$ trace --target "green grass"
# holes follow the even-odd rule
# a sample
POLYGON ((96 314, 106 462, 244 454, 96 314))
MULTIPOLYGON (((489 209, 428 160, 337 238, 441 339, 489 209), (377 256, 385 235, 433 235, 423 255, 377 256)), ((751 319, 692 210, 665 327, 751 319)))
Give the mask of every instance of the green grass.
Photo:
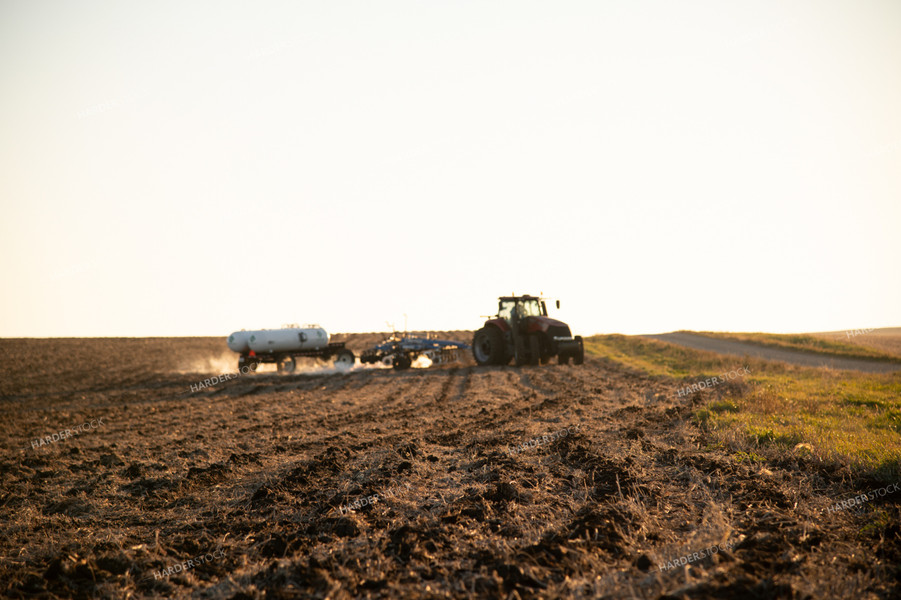
POLYGON ((727 332, 700 332, 682 331, 679 333, 691 333, 725 340, 738 341, 782 349, 815 353, 838 357, 864 359, 895 362, 901 361, 901 356, 860 345, 830 340, 806 334, 737 333, 727 332))
POLYGON ((733 458, 738 462, 749 462, 753 463, 760 462, 766 462, 765 458, 754 453, 742 452, 737 452, 733 454, 733 458))
POLYGON ((889 481, 897 481, 901 472, 901 373, 878 374, 812 368, 703 352, 645 338, 609 335, 588 337, 585 342, 589 354, 617 361, 656 377, 673 378, 673 396, 688 385, 745 366, 751 373, 699 393, 706 401, 695 412, 695 421, 714 437, 714 444, 751 455, 767 452, 772 457, 788 454, 812 456, 824 462, 848 465, 858 473, 889 481))
POLYGON ((712 376, 743 366, 741 359, 721 356, 716 354, 700 352, 679 346, 644 338, 619 335, 590 336, 584 340, 586 352, 598 356, 603 356, 641 370, 651 375, 663 375, 676 378, 693 377, 698 381, 707 377, 699 377, 703 373, 712 376))

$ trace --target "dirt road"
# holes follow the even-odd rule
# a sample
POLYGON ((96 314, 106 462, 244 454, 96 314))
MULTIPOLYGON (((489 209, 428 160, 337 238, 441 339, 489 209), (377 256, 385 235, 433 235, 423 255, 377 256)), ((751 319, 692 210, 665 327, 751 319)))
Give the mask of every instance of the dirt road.
POLYGON ((816 367, 827 366, 835 369, 854 370, 869 372, 892 372, 901 370, 901 364, 848 358, 833 357, 812 353, 779 349, 755 344, 708 337, 702 335, 683 333, 668 333, 666 334, 648 335, 642 336, 699 350, 742 356, 746 355, 769 360, 775 360, 799 365, 816 367))
MULTIPOLYGON (((220 355, 222 339, 0 341, 0 418, 0 596, 274 598, 411 598, 518 597, 715 598, 891 597, 899 593, 896 564, 901 563, 897 493, 855 510, 832 510, 836 502, 877 486, 798 458, 769 466, 712 446, 691 420, 699 396, 676 399, 683 382, 645 376, 612 362, 590 359, 582 366, 460 367, 404 371, 361 369, 346 373, 241 376, 191 393, 191 386, 214 373, 180 373, 191 357, 220 355), (42 444, 35 441, 83 423, 98 423, 81 433, 42 444)), ((726 393, 733 383, 724 383, 711 393, 726 393)))

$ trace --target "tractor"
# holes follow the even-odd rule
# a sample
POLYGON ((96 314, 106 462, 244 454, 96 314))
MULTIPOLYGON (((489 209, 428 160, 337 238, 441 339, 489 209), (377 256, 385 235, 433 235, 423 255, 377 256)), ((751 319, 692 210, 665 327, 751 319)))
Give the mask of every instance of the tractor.
MULTIPOLYGON (((478 365, 508 365, 514 359, 517 366, 547 364, 554 355, 560 364, 568 364, 571 358, 576 366, 584 363, 584 345, 581 336, 573 337, 567 324, 548 317, 546 302, 544 298, 528 295, 500 297, 497 315, 488 318, 483 327, 474 334, 472 352, 478 365)), ((561 307, 558 299, 555 307, 561 307)))

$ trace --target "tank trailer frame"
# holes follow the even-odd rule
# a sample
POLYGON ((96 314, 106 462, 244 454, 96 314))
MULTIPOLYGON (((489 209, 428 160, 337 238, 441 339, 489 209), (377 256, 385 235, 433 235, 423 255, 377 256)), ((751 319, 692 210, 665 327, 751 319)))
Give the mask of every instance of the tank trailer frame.
POLYGON ((327 361, 335 358, 335 365, 342 364, 348 367, 353 366, 356 359, 352 351, 345 347, 345 342, 330 342, 327 346, 319 349, 299 350, 256 353, 252 350, 239 356, 238 363, 239 370, 243 373, 246 367, 255 372, 261 363, 276 363, 277 371, 291 373, 296 369, 296 358, 317 358, 327 361))

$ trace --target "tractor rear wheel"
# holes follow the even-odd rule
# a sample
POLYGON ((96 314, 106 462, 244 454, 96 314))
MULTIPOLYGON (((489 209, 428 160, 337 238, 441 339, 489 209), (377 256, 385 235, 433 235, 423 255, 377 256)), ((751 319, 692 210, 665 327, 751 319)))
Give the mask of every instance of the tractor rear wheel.
POLYGON ((472 348, 473 357, 478 365, 500 365, 505 363, 505 353, 503 333, 495 327, 492 326, 488 327, 484 327, 476 332, 473 339, 472 348))
POLYGON ((535 366, 539 364, 540 356, 540 345, 539 340, 537 335, 529 335, 529 365, 535 366))
POLYGON ((563 365, 568 365, 569 363, 570 358, 569 354, 560 353, 558 357, 558 364, 563 365))

